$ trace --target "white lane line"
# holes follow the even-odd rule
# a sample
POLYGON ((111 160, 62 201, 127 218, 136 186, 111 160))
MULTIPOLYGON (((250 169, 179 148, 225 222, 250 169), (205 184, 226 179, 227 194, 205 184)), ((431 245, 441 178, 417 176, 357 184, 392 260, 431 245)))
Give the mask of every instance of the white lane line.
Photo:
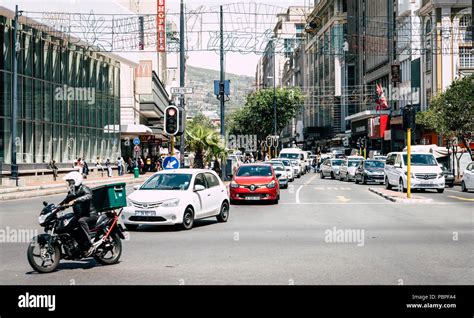
POLYGON ((299 186, 296 192, 296 204, 298 204, 300 203, 300 199, 299 195, 302 188, 310 183, 317 177, 319 176, 316 174, 307 181, 304 184, 299 186))
MULTIPOLYGON (((285 203, 279 203, 279 205, 314 205, 312 206, 319 205, 387 205, 387 203, 385 202, 353 202, 349 203, 335 202, 312 202, 294 203, 289 202, 285 203)), ((432 205, 436 206, 443 205, 472 205, 472 203, 470 202, 431 202, 429 203, 411 204, 411 206, 425 206, 432 205)), ((392 206, 393 205, 403 205, 408 206, 408 204, 403 202, 399 203, 393 203, 389 204, 392 206)))

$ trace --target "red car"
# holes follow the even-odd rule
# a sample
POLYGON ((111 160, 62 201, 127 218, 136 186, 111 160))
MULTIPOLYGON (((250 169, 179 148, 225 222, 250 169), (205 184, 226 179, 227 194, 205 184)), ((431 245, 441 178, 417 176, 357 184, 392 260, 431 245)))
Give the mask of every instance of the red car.
POLYGON ((265 164, 244 164, 238 168, 229 186, 229 195, 231 203, 235 203, 238 201, 268 201, 277 204, 280 196, 280 189, 278 179, 271 165, 265 164))

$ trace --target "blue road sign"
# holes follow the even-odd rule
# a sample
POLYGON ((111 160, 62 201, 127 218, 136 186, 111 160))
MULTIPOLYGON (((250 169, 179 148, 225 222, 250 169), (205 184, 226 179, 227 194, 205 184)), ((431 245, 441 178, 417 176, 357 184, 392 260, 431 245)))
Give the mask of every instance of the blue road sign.
POLYGON ((140 139, 138 138, 134 138, 133 143, 135 145, 139 145, 140 143, 140 139))
POLYGON ((180 166, 179 160, 175 157, 171 156, 170 157, 166 157, 163 162, 163 168, 166 170, 174 169, 178 169, 180 166))

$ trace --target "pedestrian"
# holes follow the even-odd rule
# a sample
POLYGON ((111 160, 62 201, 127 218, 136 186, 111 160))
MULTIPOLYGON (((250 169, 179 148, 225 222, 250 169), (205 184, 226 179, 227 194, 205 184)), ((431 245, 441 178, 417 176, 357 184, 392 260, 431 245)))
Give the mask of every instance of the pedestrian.
POLYGON ((116 163, 118 170, 118 175, 121 176, 123 175, 123 168, 124 170, 121 158, 122 157, 118 157, 116 163))
POLYGON ((152 163, 151 158, 149 155, 146 159, 146 169, 145 169, 147 172, 151 172, 152 168, 152 163))
POLYGON ((111 163, 109 158, 107 158, 105 165, 107 169, 108 172, 108 176, 109 178, 113 176, 112 170, 111 163))
POLYGON ((48 169, 51 169, 53 174, 53 180, 56 181, 58 176, 58 167, 56 166, 56 162, 57 161, 53 160, 49 162, 48 169))
POLYGON ((135 162, 133 162, 131 157, 129 157, 128 160, 128 171, 129 173, 133 173, 134 163, 135 162))
POLYGON ((87 179, 87 175, 89 174, 89 170, 87 162, 84 159, 83 162, 83 178, 86 179, 87 179))
POLYGON ((75 167, 82 176, 83 173, 83 168, 84 166, 81 158, 78 158, 75 164, 75 167))
POLYGON ((101 177, 105 176, 104 175, 104 166, 103 168, 102 163, 99 156, 98 158, 97 156, 96 160, 96 164, 97 172, 98 172, 100 168, 101 172, 101 177))

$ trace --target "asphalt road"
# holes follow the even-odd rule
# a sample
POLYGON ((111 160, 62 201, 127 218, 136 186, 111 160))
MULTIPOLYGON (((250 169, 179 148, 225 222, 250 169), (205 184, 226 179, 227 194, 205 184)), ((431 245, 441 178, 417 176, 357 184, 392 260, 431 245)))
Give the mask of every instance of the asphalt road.
MULTIPOLYGON (((32 271, 26 259, 27 242, 8 243, 4 234, 0 247, 0 284, 88 284, 167 284, 171 285, 210 284, 384 284, 474 284, 474 238, 473 221, 474 193, 461 193, 458 186, 442 194, 426 192, 417 194, 435 199, 431 204, 400 204, 391 202, 368 191, 368 186, 326 179, 322 180, 316 174, 309 174, 292 183, 288 190, 282 190, 280 205, 245 205, 231 206, 230 219, 226 224, 217 223, 215 219, 196 221, 195 228, 190 231, 177 231, 172 227, 147 226, 130 233, 130 240, 124 241, 121 262, 112 266, 101 266, 92 259, 81 261, 63 261, 56 273, 38 274, 32 271), (353 229, 357 235, 349 237, 338 236, 353 229)), ((27 199, 0 203, 0 230, 4 233, 22 229, 42 230, 36 222, 43 200, 58 202, 63 196, 50 196, 43 198, 27 199)))

